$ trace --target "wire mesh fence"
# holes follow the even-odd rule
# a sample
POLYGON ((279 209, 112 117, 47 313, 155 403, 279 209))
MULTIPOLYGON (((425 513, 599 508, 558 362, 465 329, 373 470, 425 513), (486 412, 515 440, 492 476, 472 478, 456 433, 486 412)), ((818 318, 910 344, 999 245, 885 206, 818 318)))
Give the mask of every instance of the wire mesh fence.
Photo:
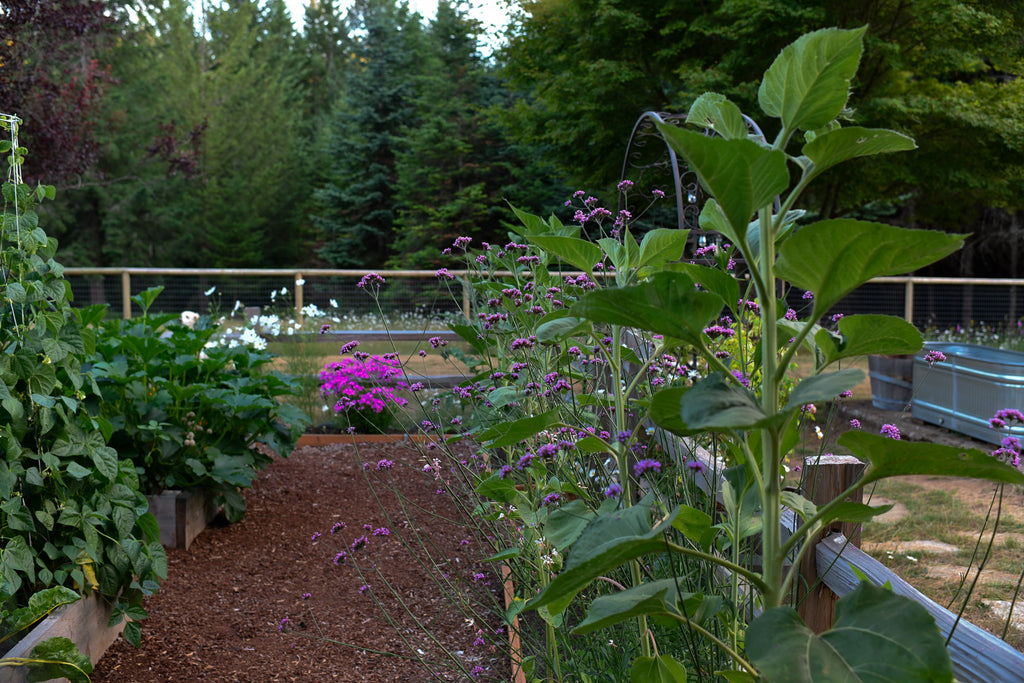
MULTIPOLYGON (((130 297, 152 286, 165 287, 153 308, 162 312, 195 311, 202 314, 218 315, 248 307, 291 312, 298 318, 309 306, 359 315, 377 312, 375 300, 355 285, 371 270, 287 270, 104 268, 68 268, 64 271, 73 291, 75 305, 108 304, 113 315, 139 314, 138 308, 130 304, 130 297)), ((921 329, 942 329, 983 324, 991 326, 1016 326, 1024 314, 1024 279, 979 279, 894 277, 872 280, 843 299, 829 314, 886 314, 902 316, 921 329)), ((385 315, 443 318, 465 313, 471 304, 460 273, 452 280, 437 277, 435 271, 378 271, 387 281, 378 298, 385 315)), ((786 292, 786 303, 801 315, 809 311, 811 303, 800 290, 786 292)))

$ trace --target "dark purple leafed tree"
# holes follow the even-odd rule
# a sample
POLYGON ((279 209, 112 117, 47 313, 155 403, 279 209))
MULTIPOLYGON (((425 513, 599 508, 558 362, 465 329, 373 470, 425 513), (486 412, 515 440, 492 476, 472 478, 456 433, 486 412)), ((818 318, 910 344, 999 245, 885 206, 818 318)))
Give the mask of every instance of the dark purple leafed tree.
POLYGON ((107 42, 113 38, 112 3, 101 0, 5 0, 0 6, 0 104, 6 113, 17 114, 24 122, 21 137, 31 152, 24 165, 23 174, 26 182, 33 183, 44 176, 49 183, 60 185, 73 184, 94 167, 98 154, 97 129, 104 121, 102 101, 111 80, 109 66, 102 64, 98 58, 107 42))

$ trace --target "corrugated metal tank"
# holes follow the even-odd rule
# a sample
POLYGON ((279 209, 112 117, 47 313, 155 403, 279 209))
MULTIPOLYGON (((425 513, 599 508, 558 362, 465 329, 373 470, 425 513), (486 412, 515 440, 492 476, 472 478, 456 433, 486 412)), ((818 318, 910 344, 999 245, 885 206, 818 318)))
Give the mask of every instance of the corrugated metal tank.
POLYGON ((999 410, 1010 408, 1024 410, 1024 353, 977 345, 939 342, 928 342, 914 359, 912 413, 914 417, 987 442, 998 444, 1008 435, 1024 438, 1024 425, 1011 424, 1006 428, 997 430, 990 427, 989 421, 999 410), (947 359, 930 366, 924 355, 930 351, 940 351, 947 359))

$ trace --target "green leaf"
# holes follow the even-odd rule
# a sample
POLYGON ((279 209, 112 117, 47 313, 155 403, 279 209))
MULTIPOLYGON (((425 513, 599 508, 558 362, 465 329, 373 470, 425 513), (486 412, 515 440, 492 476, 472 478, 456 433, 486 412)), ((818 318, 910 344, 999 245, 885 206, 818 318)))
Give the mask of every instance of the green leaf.
POLYGON ((80 652, 76 645, 70 639, 63 637, 54 637, 46 640, 35 646, 29 656, 36 661, 29 664, 28 682, 47 681, 58 678, 66 678, 71 683, 88 683, 90 679, 88 674, 92 672, 92 664, 89 657, 80 652))
POLYGON ((474 489, 476 493, 488 499, 505 504, 511 503, 517 496, 517 492, 514 484, 511 478, 503 478, 496 472, 479 482, 474 489))
POLYGON ((571 313, 593 321, 627 326, 658 333, 694 344, 699 343, 704 328, 720 313, 723 303, 717 295, 706 292, 695 291, 693 280, 683 274, 662 272, 654 275, 650 281, 635 286, 593 291, 586 294, 571 308, 571 313))
POLYGON ((561 551, 569 547, 575 542, 589 522, 595 517, 595 513, 587 508, 586 504, 579 498, 551 511, 544 527, 544 536, 550 544, 561 551))
POLYGON ((479 434, 478 438, 488 442, 484 445, 490 449, 500 448, 512 445, 531 437, 558 422, 558 410, 553 410, 539 415, 524 418, 508 423, 501 423, 491 427, 479 434))
POLYGON ((550 235, 525 235, 527 239, 551 254, 580 270, 587 273, 592 274, 594 266, 603 258, 602 249, 593 243, 579 238, 550 235))
POLYGON ((739 283, 736 278, 729 273, 719 269, 692 263, 670 263, 665 266, 666 270, 682 273, 689 277, 704 289, 720 297, 735 315, 737 303, 740 297, 739 283))
POLYGON ((680 594, 678 590, 679 582, 674 577, 649 582, 597 598, 590 605, 585 619, 573 630, 574 634, 583 635, 627 620, 640 615, 664 615, 674 619, 693 618, 699 611, 704 596, 691 593, 680 594))
POLYGON ((659 656, 645 657, 638 657, 634 662, 630 671, 630 683, 687 683, 687 673, 685 667, 670 655, 664 654, 659 656))
POLYGON ((867 484, 888 477, 918 474, 957 477, 967 477, 1020 485, 1024 484, 1024 473, 977 449, 963 449, 938 444, 916 443, 893 439, 861 431, 850 430, 841 435, 837 441, 854 455, 870 463, 864 474, 863 483, 867 484))
MULTIPOLYGON (((754 394, 746 389, 726 382, 720 374, 715 373, 699 381, 679 397, 678 408, 679 418, 689 431, 740 429, 749 429, 766 424, 767 419, 754 394)), ((659 392, 655 397, 654 402, 658 401, 659 392)))
POLYGON ((843 297, 866 281, 876 277, 905 274, 929 264, 959 249, 963 243, 963 236, 936 231, 908 229, 877 223, 847 219, 831 219, 805 226, 794 234, 780 248, 775 273, 796 286, 813 292, 815 317, 822 315, 843 297))
POLYGON ((681 532, 685 537, 701 546, 706 551, 710 549, 710 544, 713 539, 713 519, 704 512, 690 506, 682 505, 673 522, 673 527, 681 532))
POLYGON ((740 110, 735 104, 719 93, 708 92, 703 94, 694 101, 687 115, 686 124, 713 130, 725 139, 745 139, 748 134, 748 128, 740 110))
POLYGON ((745 240, 745 233, 752 216, 757 210, 770 204, 778 194, 786 190, 790 183, 785 154, 777 150, 768 150, 747 139, 711 138, 699 133, 659 124, 658 127, 665 139, 676 152, 685 158, 690 167, 697 172, 703 187, 714 197, 733 230, 745 240))
POLYGON ((652 497, 648 496, 638 504, 625 510, 616 510, 600 515, 590 521, 570 553, 564 569, 543 591, 528 603, 529 610, 544 607, 552 614, 560 614, 572 601, 575 595, 598 577, 630 560, 666 548, 662 533, 671 526, 672 514, 653 529, 649 521, 652 497))
POLYGON ((561 317, 543 322, 537 326, 535 333, 537 340, 542 343, 554 343, 563 341, 590 328, 589 321, 574 317, 561 317))
POLYGON ((916 144, 912 138, 894 131, 882 129, 870 129, 859 127, 848 127, 839 129, 817 136, 803 147, 802 153, 815 164, 807 179, 812 178, 831 167, 853 158, 916 149, 916 144))
POLYGON ((785 129, 793 133, 796 129, 813 130, 824 127, 837 117, 846 105, 849 95, 850 81, 856 73, 862 50, 862 39, 867 27, 852 30, 824 29, 803 35, 783 50, 766 72, 758 92, 759 105, 766 114, 781 119, 785 129))
POLYGON ((676 229, 655 228, 649 231, 644 235, 640 244, 638 267, 659 267, 671 261, 678 261, 683 257, 689 231, 676 229))
POLYGON ((869 355, 894 355, 915 353, 922 347, 923 337, 916 327, 901 318, 885 315, 853 315, 842 318, 837 325, 842 338, 837 342, 833 335, 823 328, 814 333, 814 341, 824 355, 826 365, 841 359, 869 355))
POLYGON ((82 597, 72 589, 62 586, 56 586, 38 591, 29 597, 28 605, 14 611, 4 619, 4 628, 7 632, 0 641, 5 640, 8 635, 12 635, 39 621, 62 605, 74 603, 82 597))
POLYGON ((794 410, 805 404, 836 399, 839 394, 856 386, 865 378, 862 370, 855 368, 847 368, 835 372, 819 374, 800 381, 791 393, 787 402, 787 407, 794 410))
POLYGON ((944 641, 933 619, 921 604, 882 588, 862 583, 851 593, 840 599, 836 607, 836 619, 834 627, 819 636, 805 626, 792 607, 771 608, 749 625, 746 636, 747 654, 766 679, 790 683, 819 683, 839 681, 873 683, 885 681, 945 682, 953 680, 951 664, 944 641))
POLYGON ((520 554, 520 549, 513 547, 501 551, 498 553, 483 559, 484 562, 499 562, 518 557, 520 554))

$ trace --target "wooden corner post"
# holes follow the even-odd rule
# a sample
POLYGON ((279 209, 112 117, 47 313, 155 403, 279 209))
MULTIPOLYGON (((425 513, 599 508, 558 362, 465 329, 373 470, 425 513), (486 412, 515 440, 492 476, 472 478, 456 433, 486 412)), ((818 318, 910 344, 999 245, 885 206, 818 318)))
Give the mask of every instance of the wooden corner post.
MULTIPOLYGON (((861 536, 861 524, 851 522, 833 522, 816 537, 807 541, 813 546, 804 554, 797 583, 797 607, 800 615, 812 631, 820 633, 830 628, 833 624, 835 603, 839 597, 820 581, 813 545, 830 532, 839 531, 847 537, 852 545, 859 547, 861 536)), ((855 457, 846 455, 824 455, 805 458, 804 496, 819 506, 831 501, 856 482, 867 466, 855 457)), ((857 490, 853 495, 847 497, 848 501, 862 502, 864 492, 857 490)))

